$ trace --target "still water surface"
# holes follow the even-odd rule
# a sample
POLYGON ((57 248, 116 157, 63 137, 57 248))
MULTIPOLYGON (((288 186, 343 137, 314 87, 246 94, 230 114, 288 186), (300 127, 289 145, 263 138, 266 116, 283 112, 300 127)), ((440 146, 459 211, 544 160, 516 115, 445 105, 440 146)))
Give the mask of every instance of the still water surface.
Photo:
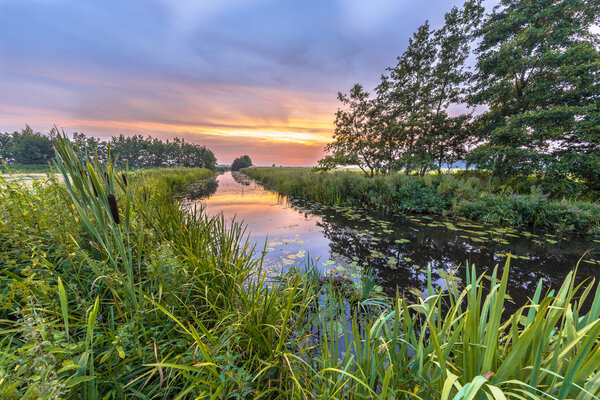
POLYGON ((478 271, 490 270, 497 265, 504 266, 508 252, 512 254, 509 293, 517 306, 524 304, 533 293, 538 281, 542 280, 545 288, 557 288, 569 271, 579 263, 578 274, 579 279, 600 276, 600 238, 573 238, 495 227, 425 215, 404 215, 382 216, 363 210, 327 206, 286 197, 266 189, 242 174, 228 172, 218 176, 209 197, 193 201, 196 205, 203 206, 209 215, 223 214, 228 221, 243 221, 247 227, 249 238, 256 243, 258 252, 265 252, 264 265, 275 274, 297 265, 314 264, 323 272, 350 277, 357 281, 363 268, 372 268, 382 290, 392 296, 398 291, 416 295, 426 290, 426 266, 430 265, 437 284, 444 285, 447 274, 453 271, 460 278, 464 278, 466 265, 475 265, 478 271))

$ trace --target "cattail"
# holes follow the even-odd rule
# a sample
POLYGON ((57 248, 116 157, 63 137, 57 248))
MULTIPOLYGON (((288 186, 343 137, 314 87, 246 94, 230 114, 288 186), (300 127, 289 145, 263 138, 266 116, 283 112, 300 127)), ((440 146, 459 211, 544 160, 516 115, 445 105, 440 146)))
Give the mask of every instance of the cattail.
POLYGON ((108 194, 107 197, 108 202, 111 212, 113 218, 115 222, 115 223, 119 224, 120 222, 119 211, 117 203, 116 198, 113 194, 108 194))
POLYGON ((126 174, 124 173, 122 173, 122 179, 124 183, 125 186, 127 187, 128 184, 126 174))

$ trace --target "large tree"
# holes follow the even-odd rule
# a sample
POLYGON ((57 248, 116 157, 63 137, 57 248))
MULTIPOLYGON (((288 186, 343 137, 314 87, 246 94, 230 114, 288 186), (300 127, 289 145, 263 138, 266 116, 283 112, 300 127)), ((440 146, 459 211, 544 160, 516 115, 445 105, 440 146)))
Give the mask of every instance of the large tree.
POLYGON ((483 8, 478 0, 466 2, 462 8, 455 7, 445 15, 445 24, 438 30, 432 30, 427 22, 421 26, 410 40, 408 48, 398 59, 398 64, 389 70, 389 77, 384 76, 377 90, 380 98, 387 103, 388 115, 394 119, 396 148, 404 150, 399 162, 407 173, 416 168, 422 175, 433 166, 440 168, 442 163, 452 162, 464 148, 467 139, 465 125, 468 120, 467 116, 450 117, 447 109, 453 104, 464 103, 468 81, 472 75, 466 66, 471 41, 483 15, 483 8))
POLYGON ((318 163, 321 167, 328 168, 339 166, 358 166, 370 178, 382 165, 381 138, 373 123, 373 102, 369 100, 369 95, 360 84, 355 84, 348 94, 338 93, 338 99, 344 107, 339 109, 336 113, 335 128, 333 136, 334 141, 326 146, 325 150, 330 154, 318 163))
POLYGON ((481 116, 482 138, 487 142, 473 152, 472 159, 479 167, 491 169, 496 176, 503 177, 545 172, 579 177, 597 189, 600 184, 599 165, 600 150, 599 145, 600 61, 597 36, 590 33, 590 27, 600 22, 600 3, 596 0, 501 0, 499 5, 484 23, 478 50, 476 89, 471 101, 475 105, 485 105, 489 109, 481 116))
POLYGON ((397 168, 404 168, 407 173, 413 169, 418 162, 416 158, 419 154, 419 148, 426 130, 424 122, 431 118, 432 110, 432 87, 433 83, 431 78, 436 55, 436 50, 432 30, 426 21, 409 40, 409 44, 405 52, 399 58, 396 66, 388 69, 390 76, 383 76, 382 81, 376 90, 379 101, 383 106, 388 121, 390 134, 388 138, 396 150, 397 168))
POLYGON ((421 174, 434 167, 440 169, 442 164, 450 163, 463 156, 468 134, 468 115, 451 117, 448 112, 450 105, 464 102, 467 82, 471 75, 465 64, 469 54, 470 42, 484 12, 479 0, 466 2, 462 8, 455 7, 445 15, 445 25, 438 30, 433 30, 426 21, 409 40, 407 49, 398 59, 397 65, 388 69, 388 75, 383 75, 380 83, 375 90, 376 97, 370 101, 369 95, 360 84, 355 85, 348 94, 339 94, 338 98, 345 107, 337 111, 333 141, 325 148, 330 154, 320 161, 320 166, 357 165, 370 177, 376 171, 387 172, 402 169, 407 173, 416 170, 421 174))
MULTIPOLYGON (((75 147, 77 147, 79 151, 88 156, 93 157, 97 156, 100 162, 105 162, 107 157, 107 142, 106 142, 94 137, 88 136, 82 133, 74 132, 71 140, 75 147)), ((56 134, 59 132, 55 128, 56 134)))

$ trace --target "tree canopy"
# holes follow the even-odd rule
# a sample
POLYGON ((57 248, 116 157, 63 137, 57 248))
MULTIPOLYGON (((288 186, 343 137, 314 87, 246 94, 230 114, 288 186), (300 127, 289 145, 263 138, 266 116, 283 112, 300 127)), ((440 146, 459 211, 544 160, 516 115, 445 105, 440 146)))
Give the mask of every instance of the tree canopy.
POLYGON ((408 48, 398 59, 397 65, 387 69, 387 74, 382 75, 381 82, 375 89, 375 98, 369 99, 370 95, 360 84, 356 84, 347 95, 339 92, 338 97, 344 108, 337 110, 333 140, 325 149, 329 154, 319 163, 322 167, 329 168, 341 165, 355 165, 361 168, 367 176, 373 176, 376 171, 389 172, 403 169, 408 173, 415 170, 422 174, 432 167, 440 168, 445 163, 451 163, 461 158, 469 138, 467 125, 471 115, 448 116, 448 107, 465 101, 466 85, 472 74, 464 65, 469 55, 469 45, 483 13, 483 9, 477 1, 470 1, 462 8, 455 7, 445 15, 445 24, 440 30, 433 30, 426 21, 409 40, 408 48))
POLYGON ((249 156, 248 155, 244 155, 239 157, 234 160, 231 166, 231 170, 234 171, 239 171, 240 169, 249 167, 253 165, 251 160, 249 156))
POLYGON ((570 175, 586 181, 598 190, 600 186, 599 144, 600 138, 600 55, 598 49, 598 37, 590 32, 591 26, 600 22, 600 2, 592 0, 503 0, 485 22, 480 33, 481 42, 478 47, 477 72, 471 103, 488 106, 488 111, 480 116, 481 138, 485 143, 478 147, 471 156, 471 160, 480 167, 490 169, 497 176, 504 177, 546 172, 550 179, 566 179, 570 175))
MULTIPOLYGON (((85 154, 92 156, 97 156, 100 161, 105 161, 108 155, 109 146, 111 154, 117 158, 117 163, 122 166, 128 165, 133 168, 180 166, 189 167, 203 167, 215 170, 217 161, 214 153, 205 147, 177 138, 171 141, 165 141, 149 136, 145 138, 141 135, 127 136, 121 135, 112 137, 108 142, 76 132, 72 137, 71 141, 85 154)), ((47 135, 33 131, 28 125, 21 132, 5 133, 0 133, 0 159, 7 163, 22 164, 45 164, 55 156, 51 139, 59 133, 54 129, 47 135)))
POLYGON ((406 173, 417 172, 423 175, 428 170, 461 161, 492 171, 493 176, 502 179, 534 175, 550 185, 583 182, 592 191, 600 191, 600 38, 590 30, 600 23, 600 3, 596 0, 501 0, 491 13, 485 14, 480 0, 472 0, 447 12, 443 27, 434 30, 427 21, 414 33, 396 65, 387 69, 379 85, 369 92, 360 84, 355 84, 347 94, 337 94, 342 106, 337 112, 333 140, 326 148, 328 155, 319 162, 322 168, 350 165, 359 166, 368 176, 402 170, 406 173), (466 64, 470 57, 477 59, 473 69, 466 64))

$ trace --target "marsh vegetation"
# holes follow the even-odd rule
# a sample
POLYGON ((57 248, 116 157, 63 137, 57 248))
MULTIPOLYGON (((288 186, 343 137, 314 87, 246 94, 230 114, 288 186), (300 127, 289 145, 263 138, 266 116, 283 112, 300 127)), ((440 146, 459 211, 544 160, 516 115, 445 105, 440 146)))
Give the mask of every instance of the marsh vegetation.
POLYGON ((222 216, 209 217, 179 203, 184 189, 199 179, 212 177, 212 171, 199 169, 155 170, 124 173, 90 160, 84 163, 67 140, 57 141, 57 165, 65 184, 49 181, 29 187, 2 181, 2 283, 0 390, 3 398, 432 398, 526 397, 585 398, 597 396, 600 323, 600 295, 590 282, 577 286, 570 272, 561 287, 548 292, 540 285, 529 301, 508 319, 503 319, 510 268, 497 269, 484 276, 469 267, 463 283, 451 279, 439 286, 426 268, 427 293, 410 300, 402 296, 388 297, 377 291, 373 275, 367 272, 350 285, 326 278, 313 266, 292 268, 277 277, 264 273, 261 255, 248 240, 242 225, 226 223, 222 216))
POLYGON ((598 37, 590 29, 599 23, 600 7, 595 1, 504 1, 487 16, 480 1, 472 0, 446 14, 443 27, 420 26, 407 47, 371 94, 357 83, 347 94, 340 93, 333 140, 317 169, 254 168, 248 155, 235 160, 227 180, 217 177, 215 155, 205 147, 185 142, 121 135, 107 142, 75 133, 71 141, 56 130, 45 136, 30 129, 0 135, 2 170, 18 164, 23 172, 38 171, 52 161, 52 172, 43 178, 0 175, 0 399, 477 399, 600 399, 600 289, 598 285, 600 217, 599 84, 598 37), (478 169, 442 173, 457 162, 475 165, 478 169), (475 45, 477 61, 474 70, 466 65, 475 45), (449 110, 459 104, 465 112, 454 116, 449 110), (361 172, 336 170, 341 166, 358 168, 361 172), (267 192, 250 179, 278 192, 267 192))
POLYGON ((461 171, 455 173, 431 174, 420 176, 397 174, 379 175, 369 178, 352 171, 315 172, 307 168, 248 168, 243 172, 280 193, 319 202, 328 205, 344 205, 375 210, 390 214, 397 213, 428 213, 468 219, 484 223, 533 229, 541 229, 557 233, 600 234, 600 204, 594 202, 551 198, 534 185, 525 188, 525 194, 507 184, 496 184, 484 173, 461 171))

